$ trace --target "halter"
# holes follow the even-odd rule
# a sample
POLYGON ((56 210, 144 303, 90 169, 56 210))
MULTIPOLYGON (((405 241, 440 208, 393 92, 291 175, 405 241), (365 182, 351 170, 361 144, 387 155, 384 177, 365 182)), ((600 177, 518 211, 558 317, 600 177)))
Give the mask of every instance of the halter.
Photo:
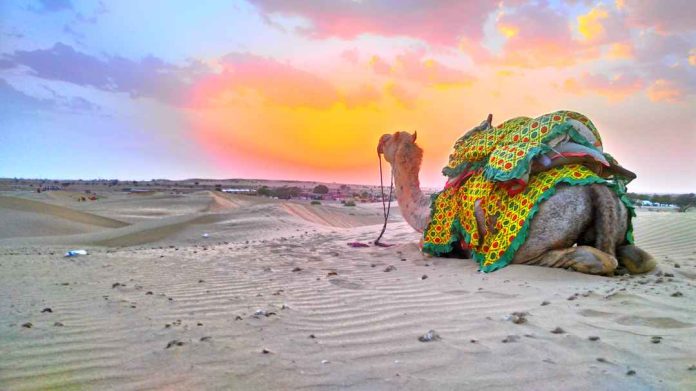
POLYGON ((393 187, 393 170, 390 176, 390 183, 389 198, 387 203, 385 205, 384 194, 383 176, 382 169, 382 155, 378 152, 379 165, 380 181, 381 195, 383 207, 383 211, 384 221, 383 227, 377 239, 374 241, 374 245, 382 247, 390 247, 391 245, 379 242, 381 239, 386 229, 387 223, 389 217, 391 202, 393 187))

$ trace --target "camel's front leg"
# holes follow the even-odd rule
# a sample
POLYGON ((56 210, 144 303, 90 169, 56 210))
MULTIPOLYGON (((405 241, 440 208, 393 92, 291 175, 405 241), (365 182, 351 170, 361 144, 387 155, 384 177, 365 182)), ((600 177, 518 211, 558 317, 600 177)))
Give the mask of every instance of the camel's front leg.
POLYGON ((594 274, 607 275, 612 274, 618 265, 616 258, 595 248, 587 246, 579 246, 558 250, 551 250, 535 258, 528 260, 518 262, 522 264, 544 266, 558 268, 570 268, 576 271, 588 274, 594 274))

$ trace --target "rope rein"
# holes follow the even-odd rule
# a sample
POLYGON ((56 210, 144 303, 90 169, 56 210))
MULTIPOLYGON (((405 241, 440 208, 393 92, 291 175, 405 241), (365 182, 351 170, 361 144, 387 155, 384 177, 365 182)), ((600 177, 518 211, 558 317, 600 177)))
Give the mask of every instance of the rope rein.
POLYGON ((379 164, 380 182, 381 194, 383 209, 384 223, 381 232, 378 237, 373 243, 377 246, 387 247, 391 246, 380 242, 382 237, 385 232, 390 212, 391 201, 393 188, 393 172, 391 173, 390 178, 390 185, 388 202, 385 205, 384 195, 384 191, 382 163, 382 158, 381 154, 378 154, 379 164))

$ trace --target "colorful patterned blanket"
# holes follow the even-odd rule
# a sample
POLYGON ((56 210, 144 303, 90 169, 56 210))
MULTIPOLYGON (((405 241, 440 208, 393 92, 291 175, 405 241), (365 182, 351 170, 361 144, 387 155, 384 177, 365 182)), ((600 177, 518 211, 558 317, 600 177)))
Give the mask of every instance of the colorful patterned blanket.
MULTIPOLYGON (((604 184, 613 189, 630 211, 630 215, 634 216, 632 204, 625 195, 625 184, 635 176, 621 167, 612 157, 602 151, 601 137, 590 120, 581 114, 568 111, 559 111, 533 119, 525 117, 515 118, 493 128, 488 120, 458 140, 443 173, 450 178, 444 190, 433 195, 430 223, 424 232, 423 251, 437 256, 451 252, 455 241, 471 250, 482 271, 489 272, 505 266, 511 262, 517 250, 525 241, 530 223, 541 202, 552 196, 559 184, 577 185, 604 184), (494 229, 479 230, 476 209, 482 212, 485 225, 494 229), (483 238, 479 232, 487 232, 483 238)), ((632 229, 628 230, 627 239, 632 242, 632 229)))

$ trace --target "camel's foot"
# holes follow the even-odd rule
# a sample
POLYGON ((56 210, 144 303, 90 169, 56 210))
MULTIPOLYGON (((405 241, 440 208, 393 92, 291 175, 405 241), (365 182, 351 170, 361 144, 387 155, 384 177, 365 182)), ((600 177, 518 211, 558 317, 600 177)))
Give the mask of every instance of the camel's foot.
POLYGON ((642 274, 650 271, 656 267, 657 263, 651 255, 634 245, 626 245, 622 246, 619 246, 616 251, 619 264, 627 269, 630 274, 642 274))
POLYGON ((560 250, 552 250, 545 253, 533 260, 525 263, 535 265, 559 268, 570 268, 576 271, 588 274, 594 274, 607 275, 612 274, 618 265, 618 262, 616 258, 593 247, 587 246, 578 246, 560 250))

